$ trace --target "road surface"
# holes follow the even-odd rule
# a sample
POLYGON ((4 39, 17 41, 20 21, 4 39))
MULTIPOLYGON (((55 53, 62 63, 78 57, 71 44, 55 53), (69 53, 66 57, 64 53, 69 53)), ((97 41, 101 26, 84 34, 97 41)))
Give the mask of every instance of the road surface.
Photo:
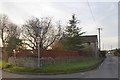
POLYGON ((10 73, 6 72, 2 72, 2 77, 5 78, 118 78, 118 57, 110 55, 107 56, 107 57, 101 65, 96 69, 90 71, 84 72, 75 73, 67 74, 52 75, 33 75, 19 74, 10 73))
POLYGON ((118 59, 118 74, 119 80, 120 80, 120 56, 118 59))

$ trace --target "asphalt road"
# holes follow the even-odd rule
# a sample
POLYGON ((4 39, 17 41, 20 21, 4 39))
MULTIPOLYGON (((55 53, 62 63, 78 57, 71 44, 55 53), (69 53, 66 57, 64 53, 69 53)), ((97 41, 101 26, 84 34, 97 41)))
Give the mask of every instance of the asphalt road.
POLYGON ((85 77, 88 78, 118 78, 118 57, 117 57, 111 55, 107 56, 107 57, 103 63, 102 63, 100 67, 99 65, 99 68, 95 70, 87 72, 85 77))
POLYGON ((118 74, 119 80, 120 80, 120 56, 118 59, 118 74))
MULTIPOLYGON (((96 69, 90 71, 84 72, 75 73, 67 74, 53 75, 33 75, 19 74, 10 73, 6 72, 2 72, 2 77, 5 78, 118 78, 118 65, 119 61, 118 63, 118 57, 110 55, 107 56, 107 57, 101 65, 96 69)), ((119 76, 120 78, 120 75, 119 76)))

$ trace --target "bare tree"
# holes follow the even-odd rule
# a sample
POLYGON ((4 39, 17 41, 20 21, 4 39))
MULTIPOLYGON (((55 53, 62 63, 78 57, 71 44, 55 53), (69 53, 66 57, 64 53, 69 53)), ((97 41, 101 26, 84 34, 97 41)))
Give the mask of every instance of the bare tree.
POLYGON ((20 29, 17 25, 13 23, 8 19, 7 15, 0 15, 0 32, 2 33, 0 33, 2 41, 3 47, 4 47, 8 46, 5 44, 9 44, 7 43, 10 37, 15 37, 19 38, 20 36, 20 29))
POLYGON ((5 41, 4 34, 6 31, 7 33, 7 29, 8 17, 5 15, 0 15, 0 32, 2 33, 0 33, 2 41, 3 46, 5 41))
POLYGON ((16 24, 12 23, 9 23, 7 28, 8 30, 7 34, 8 32, 7 37, 8 38, 12 36, 18 37, 19 39, 21 30, 16 24))
POLYGON ((24 39, 25 39, 29 42, 25 42, 26 46, 27 45, 34 50, 35 49, 37 49, 37 45, 36 38, 38 35, 40 38, 40 49, 46 49, 50 46, 57 40, 61 37, 61 27, 60 22, 56 23, 56 24, 54 23, 53 25, 52 20, 51 18, 43 18, 39 19, 37 18, 33 18, 29 20, 28 20, 24 26, 23 24, 23 30, 24 28, 23 33, 23 35, 24 39))
POLYGON ((3 55, 2 53, 3 57, 5 55, 9 56, 8 57, 4 57, 2 58, 7 59, 10 55, 12 55, 13 48, 14 49, 21 47, 19 48, 21 48, 22 41, 21 40, 20 38, 19 40, 20 36, 20 28, 15 24, 10 21, 6 15, 0 15, 0 36, 2 40, 2 44, 3 46, 2 51, 3 55))

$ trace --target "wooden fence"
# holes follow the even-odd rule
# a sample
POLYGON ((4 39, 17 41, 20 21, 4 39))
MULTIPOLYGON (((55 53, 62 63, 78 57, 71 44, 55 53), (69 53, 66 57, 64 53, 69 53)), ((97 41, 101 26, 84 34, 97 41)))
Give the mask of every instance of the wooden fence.
MULTIPOLYGON (((41 57, 46 57, 59 58, 72 57, 77 57, 81 56, 80 52, 76 51, 59 51, 51 50, 47 50, 45 51, 41 51, 40 54, 41 57)), ((32 51, 34 50, 15 50, 14 53, 14 57, 37 57, 38 53, 37 55, 37 50, 32 51)))

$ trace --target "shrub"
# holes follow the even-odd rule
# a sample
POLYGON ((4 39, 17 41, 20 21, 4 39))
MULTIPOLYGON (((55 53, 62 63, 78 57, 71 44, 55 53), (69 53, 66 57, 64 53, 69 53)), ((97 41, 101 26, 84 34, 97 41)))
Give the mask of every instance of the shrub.
POLYGON ((58 42, 54 43, 52 46, 52 50, 65 50, 64 45, 62 43, 58 42))
POLYGON ((107 51, 100 51, 101 57, 106 57, 106 55, 107 51))
POLYGON ((86 46, 82 49, 82 53, 86 56, 94 56, 94 52, 95 53, 92 47, 88 45, 86 46))

